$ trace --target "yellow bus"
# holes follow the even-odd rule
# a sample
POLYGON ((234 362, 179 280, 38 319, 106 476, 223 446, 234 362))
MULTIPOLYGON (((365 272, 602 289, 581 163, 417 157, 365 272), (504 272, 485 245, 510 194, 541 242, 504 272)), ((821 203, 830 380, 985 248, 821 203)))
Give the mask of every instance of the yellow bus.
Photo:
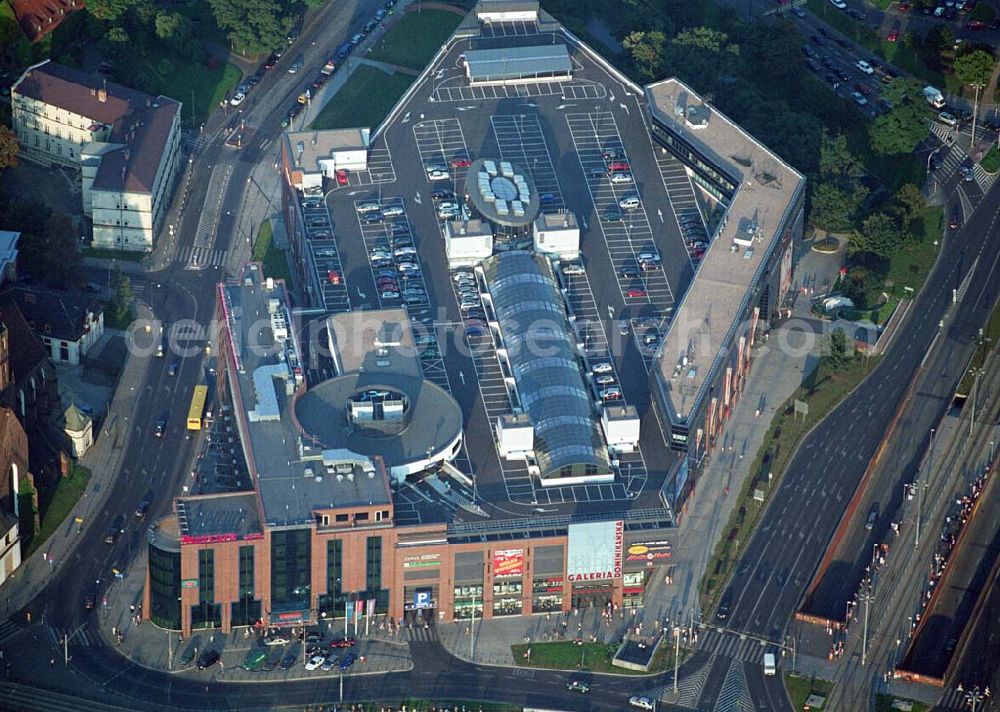
POLYGON ((206 385, 197 385, 194 389, 187 420, 187 430, 197 431, 201 429, 205 410, 207 394, 208 389, 206 385))

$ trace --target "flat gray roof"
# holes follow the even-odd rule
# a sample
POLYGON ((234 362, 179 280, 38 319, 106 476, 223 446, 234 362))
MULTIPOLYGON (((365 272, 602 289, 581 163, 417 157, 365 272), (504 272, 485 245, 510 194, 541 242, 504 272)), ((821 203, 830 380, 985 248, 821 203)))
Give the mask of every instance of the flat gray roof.
POLYGON ((304 525, 313 521, 315 511, 364 503, 389 503, 391 499, 385 469, 376 463, 377 477, 367 477, 367 467, 354 465, 355 477, 338 479, 330 475, 330 467, 321 449, 307 439, 293 418, 293 402, 305 394, 306 388, 299 364, 301 351, 293 322, 290 317, 288 296, 283 281, 273 281, 269 289, 259 264, 253 263, 245 267, 239 279, 220 285, 220 299, 224 300, 222 337, 228 341, 227 360, 223 365, 232 393, 241 442, 251 476, 259 494, 264 522, 272 526, 304 525), (261 378, 260 373, 286 371, 287 378, 261 378), (269 389, 262 399, 257 392, 262 386, 269 389), (277 417, 271 417, 271 408, 276 409, 277 417), (273 369, 284 364, 285 369, 273 369))
POLYGON ((387 371, 419 379, 423 375, 416 357, 419 350, 416 346, 407 312, 403 308, 375 310, 357 310, 333 315, 327 318, 327 329, 330 336, 330 345, 340 373, 348 373, 362 370, 387 371))
POLYGON ((543 480, 611 473, 607 451, 602 432, 596 421, 590 391, 584 382, 576 356, 575 339, 567 320, 564 304, 547 259, 524 251, 508 251, 485 260, 483 267, 522 406, 529 415, 534 427, 535 453, 543 480))
POLYGON ((308 172, 316 172, 320 170, 319 161, 331 159, 334 152, 340 150, 364 150, 369 146, 370 128, 348 128, 312 131, 287 132, 282 135, 287 144, 288 154, 291 158, 295 167, 308 172))
POLYGON ((526 12, 533 12, 538 13, 540 5, 538 0, 480 0, 475 9, 477 16, 487 14, 519 13, 526 12))
POLYGON ((709 162, 740 178, 740 184, 686 294, 676 307, 658 356, 659 377, 671 405, 670 418, 675 422, 684 422, 700 401, 718 360, 728 349, 728 341, 744 309, 751 288, 774 245, 780 242, 783 231, 789 229, 788 217, 806 183, 803 176, 677 79, 673 78, 645 86, 646 100, 655 119, 684 137, 709 162))
POLYGON ((508 47, 493 49, 470 50, 465 53, 469 76, 472 81, 496 81, 541 75, 571 75, 572 65, 566 45, 560 43, 534 46, 508 47))
POLYGON ((250 535, 262 534, 263 530, 261 523, 257 494, 253 492, 243 492, 178 498, 175 504, 175 508, 181 537, 217 537, 232 536, 238 539, 246 538, 250 535))

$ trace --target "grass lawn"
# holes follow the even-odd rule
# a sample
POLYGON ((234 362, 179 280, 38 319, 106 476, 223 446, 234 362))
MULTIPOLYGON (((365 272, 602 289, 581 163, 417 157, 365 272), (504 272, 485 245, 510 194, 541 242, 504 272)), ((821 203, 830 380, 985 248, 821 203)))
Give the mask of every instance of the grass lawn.
POLYGON ((920 53, 919 43, 913 47, 907 47, 905 42, 889 42, 879 35, 833 6, 826 0, 807 0, 807 6, 809 10, 841 33, 898 67, 936 86, 945 86, 945 80, 942 74, 930 67, 920 53))
POLYGON ((943 209, 938 207, 929 207, 924 210, 923 219, 914 226, 914 239, 897 253, 892 259, 887 276, 887 281, 892 283, 893 293, 902 296, 906 294, 904 287, 910 287, 915 291, 919 290, 937 259, 940 247, 934 245, 934 241, 940 241, 943 222, 943 209))
MULTIPOLYGON (((619 644, 587 643, 579 645, 572 641, 557 641, 555 642, 511 645, 513 657, 519 666, 568 670, 585 670, 598 673, 612 673, 628 675, 640 675, 657 673, 673 667, 674 663, 673 647, 664 640, 654 657, 648 674, 612 665, 612 661, 619 644), (531 647, 531 660, 525 659, 525 651, 531 647)), ((681 663, 688 656, 687 651, 682 648, 679 656, 681 663)))
POLYGON ((291 285, 291 276, 285 253, 274 245, 272 237, 272 227, 269 220, 263 222, 259 228, 253 251, 253 260, 263 262, 265 276, 285 280, 286 284, 291 285))
POLYGON ((806 377, 804 383, 778 411, 751 467, 751 474, 738 495, 737 506, 723 530, 724 535, 717 544, 711 560, 699 585, 702 611, 713 611, 720 595, 740 555, 750 538, 766 503, 766 499, 776 488, 800 440, 813 426, 831 412, 876 366, 879 359, 856 356, 843 370, 831 370, 823 361, 806 377), (802 400, 808 404, 808 415, 804 418, 793 413, 793 400, 802 400), (758 502, 753 499, 755 489, 764 490, 765 502, 758 502))
POLYGON ((345 85, 339 90, 313 122, 309 128, 316 130, 339 128, 370 127, 373 131, 382 121, 416 77, 399 74, 388 75, 384 72, 371 66, 361 65, 353 72, 345 85))
POLYGON ((989 173, 996 173, 1000 168, 1000 150, 994 145, 987 154, 983 158, 980 163, 982 168, 989 173))
POLYGON ((441 10, 424 10, 406 14, 386 32, 384 36, 372 47, 368 58, 419 70, 429 62, 462 20, 459 15, 441 10))
POLYGON ((930 712, 932 707, 922 702, 893 696, 884 694, 877 694, 876 701, 875 712, 896 712, 892 706, 896 700, 904 701, 911 704, 912 708, 911 712, 930 712))
POLYGON ((806 699, 812 694, 827 697, 832 689, 834 684, 824 680, 813 678, 808 678, 790 675, 784 675, 784 682, 792 704, 792 709, 797 710, 803 709, 806 699))
POLYGON ((93 248, 83 248, 82 253, 83 257, 88 258, 141 262, 149 253, 130 251, 93 248))
POLYGON ((222 60, 216 69, 211 69, 203 63, 192 63, 170 56, 166 50, 154 45, 147 57, 135 60, 140 63, 136 70, 146 74, 151 80, 153 87, 152 93, 159 93, 183 103, 182 121, 185 126, 198 127, 240 81, 241 73, 237 67, 222 60))
POLYGON ((39 549, 46 539, 54 533, 72 511, 85 491, 91 474, 87 468, 72 463, 69 475, 59 480, 42 518, 40 530, 32 537, 29 548, 28 555, 39 549))

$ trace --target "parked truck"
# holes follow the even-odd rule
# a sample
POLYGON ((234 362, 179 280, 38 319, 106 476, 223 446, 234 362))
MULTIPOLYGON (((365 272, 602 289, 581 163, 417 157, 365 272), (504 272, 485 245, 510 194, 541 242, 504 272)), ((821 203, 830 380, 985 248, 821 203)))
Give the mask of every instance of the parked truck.
POLYGON ((944 97, 940 90, 932 86, 926 86, 922 91, 922 93, 927 102, 935 108, 940 109, 946 105, 944 97))
POLYGON ((328 76, 332 74, 335 71, 336 67, 335 63, 333 59, 329 59, 321 70, 321 74, 328 76))

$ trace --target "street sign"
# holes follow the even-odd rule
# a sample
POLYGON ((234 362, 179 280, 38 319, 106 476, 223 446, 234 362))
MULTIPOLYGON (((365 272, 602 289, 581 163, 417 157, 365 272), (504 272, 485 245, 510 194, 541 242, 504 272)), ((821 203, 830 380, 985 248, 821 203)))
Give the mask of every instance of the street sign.
POLYGON ((197 588, 199 584, 198 579, 182 579, 182 588, 197 588))

